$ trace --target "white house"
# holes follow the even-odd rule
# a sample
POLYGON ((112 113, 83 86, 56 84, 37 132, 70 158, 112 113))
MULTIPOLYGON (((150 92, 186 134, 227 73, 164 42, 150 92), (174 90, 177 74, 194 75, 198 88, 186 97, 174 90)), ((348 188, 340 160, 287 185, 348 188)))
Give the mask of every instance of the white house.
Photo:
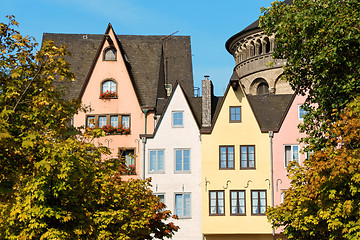
POLYGON ((180 227, 179 231, 174 235, 173 240, 183 239, 202 240, 201 202, 201 142, 200 137, 199 122, 201 111, 201 98, 188 98, 180 84, 176 83, 172 94, 164 107, 163 113, 157 124, 154 134, 143 136, 146 139, 142 151, 144 155, 145 178, 152 177, 152 190, 167 206, 167 208, 177 215, 179 219, 173 222, 180 227))

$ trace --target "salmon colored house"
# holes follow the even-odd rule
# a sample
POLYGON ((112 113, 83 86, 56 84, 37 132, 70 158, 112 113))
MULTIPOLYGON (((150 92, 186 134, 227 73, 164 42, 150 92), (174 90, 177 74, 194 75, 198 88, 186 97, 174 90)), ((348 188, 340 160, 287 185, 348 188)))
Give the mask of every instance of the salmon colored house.
POLYGON ((89 110, 85 112, 79 112, 73 119, 74 127, 92 128, 96 127, 105 129, 106 135, 99 139, 98 143, 109 147, 112 153, 110 157, 116 157, 120 155, 124 158, 127 168, 125 179, 143 177, 143 165, 141 151, 142 144, 140 134, 152 134, 157 120, 162 113, 163 107, 172 91, 172 87, 176 81, 180 81, 188 95, 193 96, 193 84, 190 40, 189 36, 148 36, 116 35, 110 23, 103 35, 89 34, 57 34, 45 33, 43 38, 54 40, 55 44, 62 45, 67 45, 69 50, 72 54, 67 60, 76 76, 75 82, 69 83, 58 83, 61 87, 65 87, 66 93, 65 97, 69 99, 78 98, 89 110))

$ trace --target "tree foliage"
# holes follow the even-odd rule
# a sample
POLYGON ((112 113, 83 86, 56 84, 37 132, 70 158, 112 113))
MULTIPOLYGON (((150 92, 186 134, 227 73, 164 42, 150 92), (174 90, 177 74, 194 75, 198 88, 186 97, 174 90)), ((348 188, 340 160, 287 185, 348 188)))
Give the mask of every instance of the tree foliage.
POLYGON ((123 167, 118 159, 103 160, 109 150, 105 147, 95 147, 91 139, 105 133, 101 130, 90 135, 72 135, 68 125, 72 116, 80 110, 80 103, 76 101, 64 101, 61 94, 53 85, 54 79, 72 81, 74 77, 69 65, 64 59, 65 55, 69 54, 64 46, 57 47, 51 42, 44 42, 41 49, 35 53, 37 45, 32 38, 23 36, 15 29, 18 25, 13 16, 8 16, 8 23, 0 23, 0 192, 0 239, 147 239, 171 237, 178 227, 171 223, 164 222, 171 217, 170 211, 164 210, 165 205, 149 190, 149 180, 139 180, 121 181, 121 173, 123 167))
MULTIPOLYGON (((350 103, 346 109, 341 112, 339 120, 331 123, 329 119, 329 127, 326 137, 328 141, 327 145, 313 154, 310 159, 305 161, 303 167, 297 166, 293 163, 288 169, 291 180, 291 186, 286 192, 283 204, 267 210, 267 214, 269 219, 275 227, 284 226, 284 235, 289 239, 325 240, 332 239, 360 239, 360 127, 360 96, 354 102, 350 103)), ((335 109, 333 115, 338 114, 335 109)))
POLYGON ((267 35, 275 34, 276 47, 273 56, 278 59, 287 59, 287 63, 284 67, 284 73, 283 78, 288 81, 297 94, 308 95, 305 106, 308 113, 300 127, 302 131, 307 133, 308 137, 305 141, 321 149, 324 143, 323 135, 327 127, 326 120, 330 119, 335 121, 339 118, 339 114, 332 115, 332 109, 343 109, 360 91, 360 2, 356 0, 295 0, 290 5, 277 1, 273 3, 271 7, 262 9, 263 14, 260 18, 260 24, 267 35))

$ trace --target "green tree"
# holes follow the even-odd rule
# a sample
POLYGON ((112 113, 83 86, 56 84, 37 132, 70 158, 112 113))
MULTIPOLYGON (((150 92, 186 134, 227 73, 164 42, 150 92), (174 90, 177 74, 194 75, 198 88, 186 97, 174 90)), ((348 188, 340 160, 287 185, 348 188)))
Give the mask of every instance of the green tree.
POLYGON ((104 134, 103 130, 96 129, 91 135, 72 134, 68 125, 72 116, 80 110, 80 102, 63 100, 59 91, 54 88, 53 80, 72 81, 74 77, 69 65, 64 59, 65 55, 69 54, 64 46, 57 47, 51 42, 44 42, 41 49, 35 53, 37 45, 32 38, 23 36, 15 29, 18 25, 13 16, 8 16, 8 23, 0 23, 0 192, 0 239, 147 239, 171 237, 178 228, 171 222, 165 223, 171 216, 170 211, 164 210, 165 205, 149 190, 149 180, 141 180, 121 181, 121 172, 124 167, 118 159, 101 160, 110 152, 106 147, 95 147, 91 139, 104 134))
POLYGON ((327 140, 323 136, 326 131, 328 119, 335 121, 339 118, 339 114, 332 115, 332 109, 342 110, 360 91, 360 2, 356 0, 294 0, 292 4, 287 4, 277 1, 273 2, 271 7, 262 9, 263 16, 260 17, 260 24, 267 35, 275 34, 276 47, 273 56, 278 59, 287 59, 287 63, 284 67, 284 79, 288 81, 297 94, 307 95, 305 108, 308 112, 304 120, 304 124, 300 125, 301 131, 306 132, 308 136, 305 141, 320 150, 327 140))
POLYGON ((323 149, 315 152, 310 159, 305 161, 302 167, 294 163, 288 168, 291 181, 291 187, 286 191, 283 204, 267 209, 267 215, 269 219, 274 227, 284 226, 284 234, 289 240, 294 239, 318 240, 341 239, 360 239, 360 127, 360 96, 351 103, 339 115, 335 109, 333 114, 341 116, 339 120, 335 122, 329 122, 329 128, 327 133, 328 143, 323 149))

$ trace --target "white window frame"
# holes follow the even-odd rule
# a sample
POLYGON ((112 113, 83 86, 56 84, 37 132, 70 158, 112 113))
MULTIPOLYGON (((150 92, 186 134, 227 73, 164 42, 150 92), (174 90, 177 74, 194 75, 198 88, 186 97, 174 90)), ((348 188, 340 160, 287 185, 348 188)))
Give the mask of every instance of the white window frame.
POLYGON ((191 196, 191 192, 175 192, 174 195, 174 212, 178 217, 180 219, 190 219, 192 215, 191 208, 191 204, 192 206, 191 201, 192 203, 191 196), (182 195, 182 215, 178 215, 177 213, 176 204, 176 195, 182 195), (190 204, 189 209, 190 207, 189 211, 190 215, 188 216, 186 216, 184 215, 185 211, 185 199, 184 195, 187 194, 190 196, 190 204))
POLYGON ((117 88, 117 85, 115 81, 110 79, 108 79, 104 81, 101 84, 101 92, 104 93, 107 91, 111 92, 115 92, 116 94, 117 90, 116 92, 117 88), (113 91, 112 89, 113 87, 113 91))
POLYGON ((295 161, 300 164, 300 145, 296 144, 285 144, 283 150, 284 148, 284 168, 286 169, 290 162, 295 161), (286 154, 286 147, 291 147, 291 160, 288 160, 286 154), (298 149, 297 151, 298 159, 296 160, 293 159, 294 147, 297 147, 298 149))
POLYGON ((149 149, 148 152, 148 173, 151 174, 164 174, 165 172, 165 149, 149 149), (156 151, 156 170, 151 170, 151 151, 156 151), (160 169, 159 171, 158 162, 158 153, 159 151, 163 151, 164 153, 163 165, 163 169, 160 169))
POLYGON ((191 150, 188 148, 177 148, 179 149, 174 149, 174 172, 177 173, 191 173, 191 150), (189 151, 189 170, 184 170, 184 151, 187 150, 189 151), (182 157, 181 162, 182 168, 181 170, 177 170, 176 168, 177 164, 177 157, 176 155, 177 151, 181 151, 182 153, 182 157))
POLYGON ((281 192, 280 199, 280 203, 283 203, 284 201, 285 194, 287 189, 282 189, 281 192))
POLYGON ((180 128, 184 127, 184 111, 172 111, 171 118, 171 123, 173 128, 180 128), (175 119, 174 114, 176 114, 177 113, 181 113, 182 115, 181 114, 182 118, 182 122, 181 126, 180 124, 174 124, 175 119))
MULTIPOLYGON (((164 199, 164 201, 162 201, 162 203, 164 203, 165 204, 165 196, 166 194, 162 192, 159 192, 159 193, 154 193, 155 196, 159 197, 159 199, 161 198, 159 196, 163 196, 164 197, 163 199, 164 199)), ((161 202, 161 201, 160 202, 161 202)))

